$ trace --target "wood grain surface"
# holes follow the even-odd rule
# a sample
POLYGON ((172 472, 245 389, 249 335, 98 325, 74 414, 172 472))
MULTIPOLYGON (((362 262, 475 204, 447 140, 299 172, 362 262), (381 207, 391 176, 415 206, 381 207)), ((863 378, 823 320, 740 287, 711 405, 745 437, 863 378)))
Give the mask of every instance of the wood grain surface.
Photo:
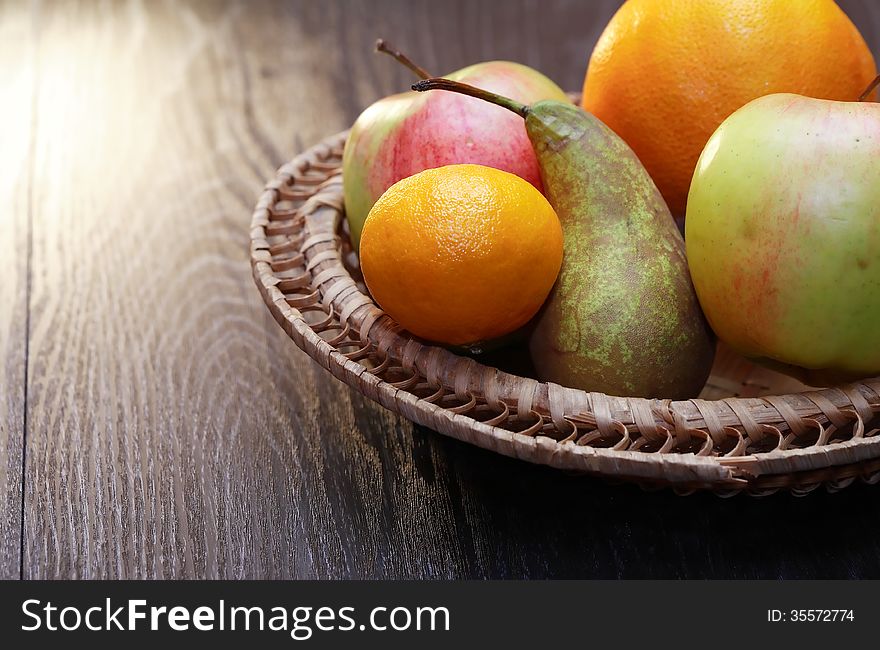
MULTIPOLYGON (((288 340, 263 306, 249 274, 247 230, 253 201, 275 168, 298 151, 345 127, 373 100, 408 87, 410 75, 390 60, 369 54, 378 35, 392 40, 426 68, 441 73, 490 57, 516 59, 547 72, 565 87, 579 89, 591 47, 618 2, 351 1, 330 2, 11 2, 0 6, 0 172, 0 577, 36 578, 299 577, 303 578, 712 577, 880 577, 880 505, 876 488, 858 486, 836 495, 722 500, 708 494, 685 498, 606 484, 503 458, 420 429, 352 392, 316 366, 288 340)), ((842 2, 877 53, 880 39, 880 7, 869 0, 842 2)))
POLYGON ((27 297, 28 271, 31 152, 32 144, 32 115, 34 106, 35 50, 30 12, 8 5, 0 5, 0 114, 5 119, 0 128, 0 579, 18 578, 20 574, 22 495, 22 454, 24 438, 26 349, 27 343, 27 297))

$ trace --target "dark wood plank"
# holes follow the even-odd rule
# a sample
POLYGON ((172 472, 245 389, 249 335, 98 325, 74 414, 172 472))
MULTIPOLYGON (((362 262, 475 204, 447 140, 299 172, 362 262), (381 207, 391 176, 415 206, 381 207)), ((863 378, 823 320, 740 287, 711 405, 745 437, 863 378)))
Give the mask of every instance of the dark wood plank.
POLYGON ((20 574, 22 492, 22 456, 24 433, 27 315, 28 222, 31 167, 31 120, 33 105, 35 63, 33 44, 36 30, 27 11, 21 11, 7 4, 0 4, 0 144, 0 271, 0 579, 18 579, 20 574))
POLYGON ((838 5, 842 8, 857 26, 877 59, 880 63, 880 6, 873 0, 837 0, 838 5))
POLYGON ((356 2, 349 2, 113 3, 46 3, 39 7, 40 38, 33 218, 32 298, 25 490, 25 577, 789 577, 878 576, 880 506, 871 488, 852 488, 846 495, 723 501, 706 495, 686 499, 603 484, 506 459, 417 428, 349 390, 295 349, 260 302, 247 266, 247 227, 253 200, 273 169, 295 152, 348 125, 372 100, 408 86, 409 74, 389 60, 368 55, 377 35, 390 38, 431 71, 446 72, 478 60, 512 57, 547 71, 565 87, 579 88, 592 44, 617 2, 356 2))

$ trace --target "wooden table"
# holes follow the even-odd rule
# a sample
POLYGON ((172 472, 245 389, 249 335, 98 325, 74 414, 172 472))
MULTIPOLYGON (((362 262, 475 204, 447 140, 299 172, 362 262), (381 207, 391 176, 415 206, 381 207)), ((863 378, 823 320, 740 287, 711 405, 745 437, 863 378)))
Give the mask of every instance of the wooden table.
MULTIPOLYGON (((724 500, 706 494, 684 498, 606 484, 503 458, 414 426, 347 389, 300 352, 273 321, 253 285, 248 260, 248 226, 253 202, 273 170, 293 154, 350 124, 366 104, 409 85, 409 72, 370 51, 376 36, 389 37, 429 70, 445 72, 479 60, 510 57, 542 69, 567 88, 579 89, 590 49, 617 2, 400 2, 217 2, 3 3, 0 7, 0 573, 0 578, 342 577, 533 578, 616 577, 880 577, 880 490, 856 486, 840 494, 724 500)), ((877 53, 880 48, 880 7, 870 0, 842 1, 877 53)))

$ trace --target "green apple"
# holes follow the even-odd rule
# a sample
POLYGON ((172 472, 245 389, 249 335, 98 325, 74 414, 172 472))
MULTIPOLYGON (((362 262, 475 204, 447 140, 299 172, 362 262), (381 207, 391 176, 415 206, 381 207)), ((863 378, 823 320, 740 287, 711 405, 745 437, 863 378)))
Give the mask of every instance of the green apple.
POLYGON ((773 94, 754 100, 727 118, 707 143, 696 168, 687 203, 686 238, 689 263, 696 291, 710 324, 721 339, 745 355, 795 373, 811 384, 880 375, 880 104, 872 102, 837 102, 789 94, 773 94))

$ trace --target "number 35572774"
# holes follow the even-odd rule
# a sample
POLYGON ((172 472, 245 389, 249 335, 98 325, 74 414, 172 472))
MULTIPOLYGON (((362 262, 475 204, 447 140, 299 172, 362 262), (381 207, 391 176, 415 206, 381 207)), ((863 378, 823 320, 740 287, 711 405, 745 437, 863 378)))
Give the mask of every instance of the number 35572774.
POLYGON ((790 610, 770 609, 767 613, 767 620, 770 622, 854 622, 854 611, 851 609, 794 609, 790 610))

